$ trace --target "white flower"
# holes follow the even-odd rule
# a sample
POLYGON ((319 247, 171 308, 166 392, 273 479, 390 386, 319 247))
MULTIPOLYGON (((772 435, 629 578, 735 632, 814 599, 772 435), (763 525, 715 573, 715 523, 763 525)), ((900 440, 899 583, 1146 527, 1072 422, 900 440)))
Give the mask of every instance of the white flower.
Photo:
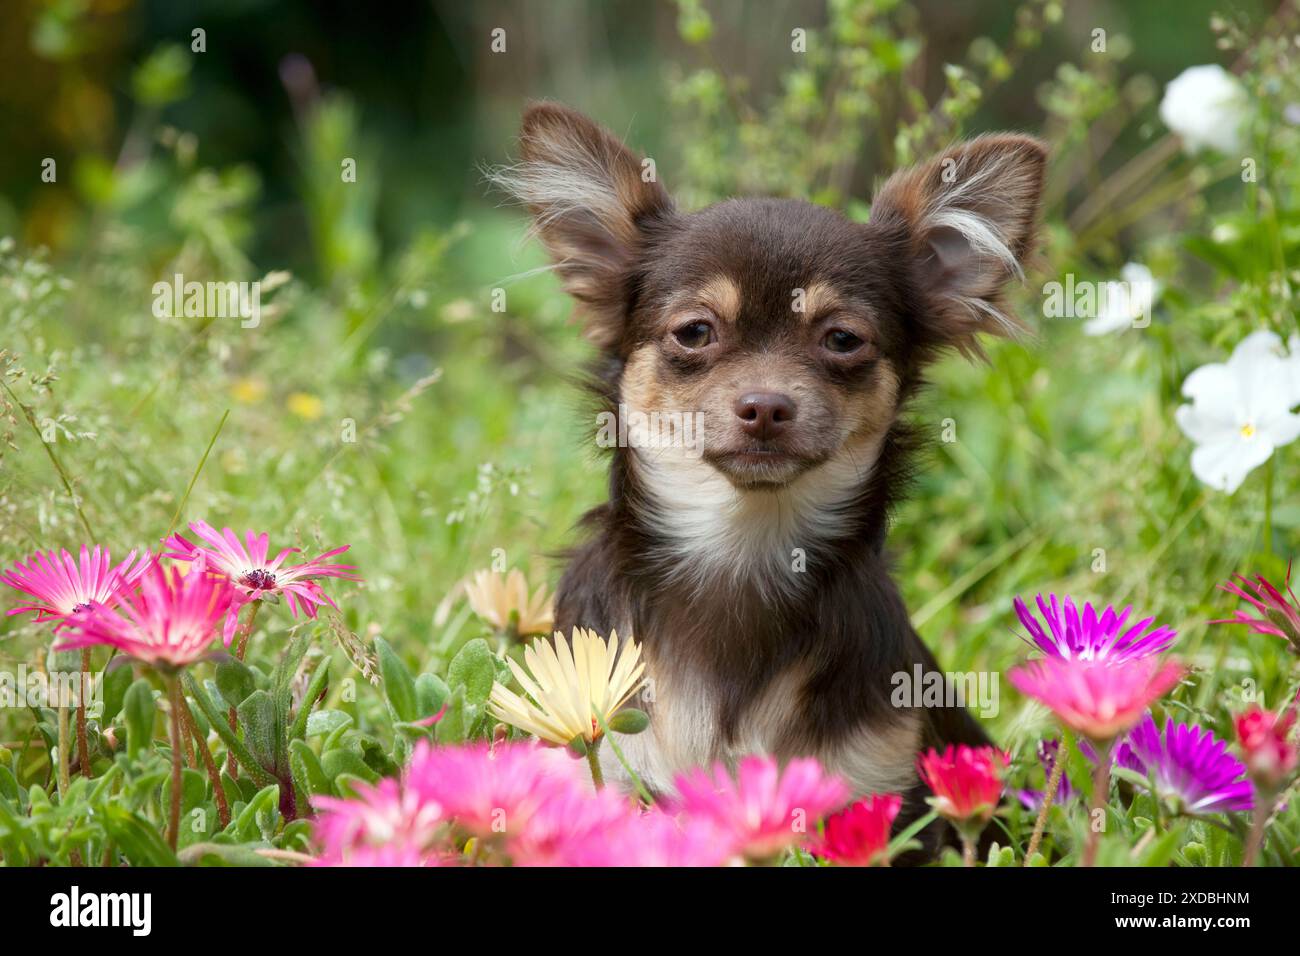
POLYGON ((1290 396, 1289 407, 1300 405, 1300 333, 1292 333, 1285 347, 1278 336, 1267 330, 1259 330, 1249 336, 1239 344, 1238 349, 1253 349, 1265 354, 1275 356, 1283 360, 1286 370, 1285 377, 1290 386, 1290 396))
POLYGON ((1155 281, 1150 270, 1142 264, 1129 262, 1121 270, 1121 282, 1104 282, 1099 290, 1097 315, 1083 325, 1084 334, 1098 336, 1130 327, 1140 318, 1148 322, 1153 304, 1160 291, 1160 284, 1155 281))
POLYGON ((1234 75, 1217 64, 1189 67, 1167 85, 1158 111, 1162 121, 1174 132, 1180 136, 1187 151, 1194 153, 1208 147, 1229 155, 1240 153, 1242 146, 1242 127, 1249 105, 1247 91, 1234 75))
POLYGON ((580 737, 589 745, 602 735, 601 721, 608 722, 644 683, 641 678, 645 668, 639 645, 629 637, 621 643, 615 631, 606 642, 593 631, 575 627, 572 632, 572 648, 559 631, 554 633, 554 643, 541 638, 524 647, 525 667, 508 657, 507 664, 527 696, 522 696, 498 683, 492 687, 489 709, 493 716, 551 743, 566 745, 580 737))
POLYGON ((1296 358, 1281 355, 1281 342, 1274 333, 1261 329, 1240 342, 1227 362, 1204 365, 1192 372, 1183 383, 1182 392, 1192 403, 1178 407, 1174 419, 1196 446, 1190 459, 1193 472, 1203 483, 1232 494, 1250 471, 1267 461, 1275 449, 1300 437, 1300 417, 1288 410, 1300 402, 1296 386, 1296 358))

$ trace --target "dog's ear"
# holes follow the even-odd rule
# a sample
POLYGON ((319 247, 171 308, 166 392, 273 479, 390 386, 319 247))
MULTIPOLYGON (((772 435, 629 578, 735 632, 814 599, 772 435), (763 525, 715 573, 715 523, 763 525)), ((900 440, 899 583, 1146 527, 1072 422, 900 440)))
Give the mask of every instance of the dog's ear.
POLYGON ((1033 251, 1047 155, 1045 146, 1036 139, 1016 134, 987 135, 958 145, 921 165, 895 173, 880 189, 872 206, 871 225, 895 234, 904 242, 925 307, 917 310, 928 344, 953 347, 967 354, 980 354, 977 332, 1013 336, 1023 328, 1003 306, 1003 289, 1010 278, 1023 278, 1022 267, 1033 251))
POLYGON ((579 303, 585 315, 587 335, 599 346, 610 350, 618 343, 629 298, 628 280, 645 240, 645 226, 672 213, 672 201, 655 177, 653 166, 627 148, 618 138, 577 111, 552 103, 535 103, 524 112, 520 139, 521 159, 517 164, 492 171, 491 179, 524 202, 534 217, 534 230, 542 238, 565 288, 579 303))

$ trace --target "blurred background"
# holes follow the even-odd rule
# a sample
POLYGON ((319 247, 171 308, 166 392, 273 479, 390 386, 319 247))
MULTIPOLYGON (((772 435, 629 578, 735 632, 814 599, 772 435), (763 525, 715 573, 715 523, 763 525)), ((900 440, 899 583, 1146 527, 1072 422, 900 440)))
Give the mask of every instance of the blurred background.
MULTIPOLYGON (((530 98, 553 97, 589 112, 656 159, 659 178, 689 208, 735 192, 802 196, 864 219, 874 181, 964 135, 1012 127, 1053 143, 1043 264, 1019 300, 1036 339, 995 345, 987 367, 946 359, 914 416, 937 440, 893 535, 900 579, 919 628, 949 668, 1003 667, 1022 655, 1009 612, 1013 594, 1052 590, 1137 605, 1183 629, 1186 652, 1223 677, 1201 686, 1198 707, 1249 678, 1281 694, 1288 662, 1280 649, 1237 650, 1204 623, 1225 611, 1216 584, 1247 564, 1277 574, 1294 545, 1300 505, 1254 480, 1233 497, 1209 494, 1188 472, 1189 445, 1171 421, 1185 374, 1229 349, 1254 323, 1282 323, 1282 309, 1249 249, 1258 215, 1242 198, 1237 160, 1184 155, 1156 115, 1163 85, 1190 64, 1217 63, 1250 73, 1272 131, 1295 82, 1280 21, 1292 4, 1207 0, 1168 4, 858 0, 528 0, 345 2, 341 0, 15 0, 0 40, 0 353, 6 386, 0 469, 0 548, 6 564, 34 550, 98 539, 118 551, 154 545, 170 527, 200 517, 314 551, 349 542, 366 584, 341 599, 349 629, 384 635, 427 670, 477 631, 453 586, 497 557, 553 586, 580 514, 603 498, 604 471, 573 378, 590 354, 515 209, 485 191, 482 166, 509 161, 520 112, 530 98), (1165 287, 1148 334, 1098 338, 1041 318, 1041 283, 1066 273, 1105 280, 1139 257, 1165 287), (189 280, 263 280, 262 324, 250 330, 231 320, 154 316, 152 285, 179 272, 189 280), (941 423, 952 421, 958 441, 939 443, 941 423), (505 289, 505 311, 493 311, 493 289, 505 289)), ((10 617, 0 628, 0 661, 39 657, 43 631, 10 617)), ((1285 170, 1296 134, 1284 128, 1259 156, 1265 170, 1285 170)), ((1288 250, 1298 243, 1293 203, 1277 200, 1273 222, 1288 250)), ((1023 735, 1022 711, 1007 709, 1000 732, 1023 735)))

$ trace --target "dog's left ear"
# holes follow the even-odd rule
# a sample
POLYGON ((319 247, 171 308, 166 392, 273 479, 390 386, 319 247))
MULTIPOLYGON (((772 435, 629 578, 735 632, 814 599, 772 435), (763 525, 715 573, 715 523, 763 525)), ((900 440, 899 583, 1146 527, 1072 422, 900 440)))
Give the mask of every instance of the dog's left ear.
POLYGON ((1004 308, 1002 292, 1009 279, 1022 277, 1022 266, 1033 252, 1047 153, 1041 141, 1018 134, 987 135, 958 145, 924 164, 893 174, 880 189, 872 206, 871 225, 901 240, 912 263, 915 285, 925 301, 917 313, 929 345, 954 347, 967 354, 980 354, 977 333, 1014 335, 1023 328, 1004 308))

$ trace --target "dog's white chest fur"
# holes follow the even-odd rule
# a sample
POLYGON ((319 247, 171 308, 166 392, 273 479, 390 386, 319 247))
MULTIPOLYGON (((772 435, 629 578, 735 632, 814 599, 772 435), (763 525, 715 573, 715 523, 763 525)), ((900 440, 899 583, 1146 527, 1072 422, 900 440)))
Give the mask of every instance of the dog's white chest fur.
MULTIPOLYGON (((880 447, 877 441, 871 447, 837 456, 778 491, 746 492, 738 490, 708 463, 679 454, 638 454, 635 467, 652 503, 645 515, 666 541, 662 562, 687 590, 718 582, 751 582, 767 596, 801 586, 805 560, 840 531, 841 506, 864 483, 880 447)), ((732 767, 743 755, 774 753, 800 715, 805 675, 797 666, 772 677, 761 693, 745 707, 732 742, 724 742, 718 722, 718 706, 710 682, 679 662, 650 662, 648 704, 653 716, 647 732, 616 741, 636 775, 654 792, 671 792, 676 774, 720 761, 732 767)), ((902 716, 876 729, 865 727, 829 748, 797 755, 817 757, 828 770, 843 775, 857 792, 900 792, 915 784, 914 758, 920 739, 920 720, 902 716)), ((625 780, 626 772, 608 746, 602 756, 608 774, 625 780)), ((635 633, 634 621, 619 625, 635 633)))
MULTIPOLYGON (((647 703, 654 714, 649 729, 640 735, 618 737, 619 749, 642 783, 656 793, 672 793, 675 775, 696 767, 709 767, 719 761, 731 767, 745 755, 774 753, 794 722, 800 720, 799 705, 802 695, 804 675, 792 669, 776 677, 745 710, 733 742, 725 743, 718 725, 716 701, 707 682, 683 673, 660 676, 652 672, 647 703)), ((920 742, 919 719, 905 717, 877 728, 865 726, 835 745, 797 754, 817 757, 828 771, 842 775, 858 794, 905 791, 916 783, 913 761, 920 742)), ((628 774, 609 746, 602 751, 606 774, 627 782, 628 774)))

